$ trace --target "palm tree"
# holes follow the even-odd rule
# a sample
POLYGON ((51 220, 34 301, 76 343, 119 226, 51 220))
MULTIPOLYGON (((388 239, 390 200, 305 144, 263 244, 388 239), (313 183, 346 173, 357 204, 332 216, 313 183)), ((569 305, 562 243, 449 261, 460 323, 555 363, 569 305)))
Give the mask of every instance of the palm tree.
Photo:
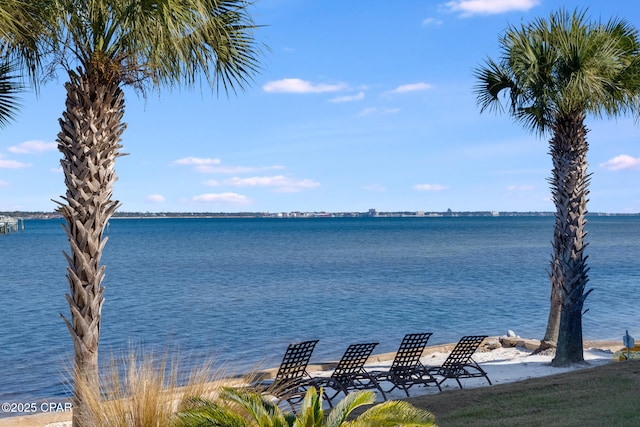
POLYGON ((490 59, 475 72, 479 82, 476 88, 477 99, 482 111, 489 109, 500 111, 504 100, 511 116, 525 127, 541 135, 550 134, 549 146, 553 164, 552 174, 549 180, 556 210, 550 270, 551 292, 551 306, 548 325, 544 341, 550 345, 557 344, 554 366, 583 361, 582 314, 585 300, 591 291, 585 289, 589 279, 585 253, 586 219, 590 175, 587 169, 587 130, 585 123, 587 116, 617 116, 637 109, 640 90, 640 47, 637 31, 623 19, 613 19, 606 23, 588 23, 584 11, 575 10, 572 14, 562 10, 551 14, 548 20, 539 19, 528 25, 508 28, 500 40, 502 54, 497 62, 490 59))
POLYGON ((258 393, 229 388, 223 389, 221 395, 222 403, 200 398, 193 398, 187 401, 178 415, 178 427, 242 427, 265 426, 291 427, 298 426, 332 427, 349 426, 353 427, 378 426, 399 427, 403 426, 422 427, 435 426, 435 418, 431 413, 417 408, 404 401, 389 401, 373 406, 354 419, 346 421, 353 410, 360 406, 373 404, 375 400, 375 393, 371 391, 358 391, 350 393, 332 409, 326 417, 322 407, 322 392, 310 387, 297 413, 283 413, 279 408, 258 393))
MULTIPOLYGON (((236 88, 243 89, 259 69, 257 59, 262 50, 254 38, 255 25, 248 12, 249 0, 38 0, 38 13, 47 31, 44 45, 33 45, 33 50, 22 50, 34 58, 46 58, 49 66, 61 67, 70 78, 66 84, 66 108, 62 115, 57 142, 63 156, 61 163, 66 185, 66 195, 56 204, 66 221, 64 228, 70 244, 70 254, 65 254, 68 263, 67 278, 70 288, 67 298, 72 319, 62 316, 73 338, 75 378, 81 376, 91 383, 98 384, 98 349, 104 288, 102 284, 106 268, 100 261, 107 239, 104 235, 105 226, 120 203, 111 197, 116 179, 115 164, 121 153, 121 138, 126 126, 123 120, 125 108, 123 86, 131 86, 143 95, 149 88, 158 90, 162 87, 191 86, 204 83, 217 90, 236 92, 236 88)), ((87 410, 76 387, 74 395, 74 425, 78 425, 87 410)), ((11 45, 12 39, 5 36, 4 42, 11 45)))

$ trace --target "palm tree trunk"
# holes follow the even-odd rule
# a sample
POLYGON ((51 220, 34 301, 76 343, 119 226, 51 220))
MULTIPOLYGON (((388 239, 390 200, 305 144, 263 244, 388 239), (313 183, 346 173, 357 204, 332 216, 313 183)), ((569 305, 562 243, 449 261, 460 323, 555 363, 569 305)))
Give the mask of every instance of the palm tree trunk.
MULTIPOLYGON (((544 337, 539 347, 534 353, 540 352, 557 346, 558 335, 559 329, 562 304, 561 283, 560 285, 561 272, 557 261, 558 257, 554 249, 554 254, 551 263, 551 271, 549 274, 551 285, 551 291, 549 317, 544 337)), ((558 230, 559 226, 556 226, 555 230, 558 230)), ((556 242, 555 237, 553 242, 556 242)))
MULTIPOLYGON (((563 220, 557 213, 554 229, 554 237, 552 241, 553 251, 549 275, 551 286, 550 309, 545 335, 539 347, 533 353, 539 353, 551 348, 555 349, 557 345, 562 306, 562 282, 563 276, 560 262, 561 254, 558 248, 566 247, 563 242, 563 220)), ((555 177, 560 175, 559 171, 554 170, 553 175, 555 177)))
POLYGON ((556 209, 556 217, 553 241, 553 251, 551 269, 551 281, 555 292, 559 292, 561 299, 561 311, 558 329, 556 355, 552 362, 555 367, 583 361, 582 311, 585 299, 591 291, 584 292, 588 280, 585 251, 586 222, 588 187, 590 176, 587 172, 587 162, 586 157, 588 146, 586 138, 587 130, 584 124, 584 113, 577 112, 559 120, 554 128, 554 136, 550 142, 550 152, 554 165, 551 180, 552 194, 556 209))
MULTIPOLYGON (((61 131, 58 135, 58 148, 63 154, 61 165, 65 176, 66 194, 63 198, 66 203, 58 202, 59 210, 66 220, 64 228, 70 244, 71 255, 64 254, 68 262, 67 275, 70 291, 66 296, 71 312, 71 321, 62 316, 72 336, 74 345, 74 382, 82 381, 98 388, 98 349, 104 288, 101 284, 104 277, 105 266, 100 265, 102 253, 107 240, 103 233, 108 221, 120 203, 111 199, 113 186, 116 180, 115 161, 119 155, 121 135, 125 127, 121 122, 124 112, 123 94, 117 85, 98 85, 84 74, 70 73, 70 80, 65 86, 67 92, 66 109, 60 120, 61 131)), ((74 393, 73 426, 91 425, 90 416, 77 386, 74 393)))

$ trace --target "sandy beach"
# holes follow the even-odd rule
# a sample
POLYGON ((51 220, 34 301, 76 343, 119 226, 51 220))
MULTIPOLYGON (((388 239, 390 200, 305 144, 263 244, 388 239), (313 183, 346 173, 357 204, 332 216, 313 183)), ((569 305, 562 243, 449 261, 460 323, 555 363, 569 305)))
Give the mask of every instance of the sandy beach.
MULTIPOLYGON (((532 378, 558 374, 580 369, 586 369, 612 363, 614 352, 623 348, 622 341, 586 341, 584 345, 584 358, 587 363, 561 368, 554 368, 550 364, 553 355, 547 354, 532 355, 532 351, 536 348, 538 341, 516 337, 489 337, 473 357, 486 372, 494 385, 514 382, 532 378)), ((71 412, 62 409, 28 416, 18 416, 0 419, 0 427, 67 427, 71 425, 71 412)), ((455 343, 427 347, 421 361, 427 366, 436 366, 442 363, 455 343)), ((389 367, 393 353, 372 355, 366 366, 368 370, 384 370, 389 367)), ((312 376, 329 375, 331 363, 323 364, 310 365, 309 370, 312 376)), ((415 387, 410 390, 411 397, 417 397, 439 392, 435 387, 415 387)), ((464 380, 464 388, 484 387, 488 385, 485 379, 481 378, 464 380)), ((401 399, 407 397, 401 390, 388 394, 388 399, 401 399)), ((454 380, 442 384, 443 390, 458 388, 454 380)))

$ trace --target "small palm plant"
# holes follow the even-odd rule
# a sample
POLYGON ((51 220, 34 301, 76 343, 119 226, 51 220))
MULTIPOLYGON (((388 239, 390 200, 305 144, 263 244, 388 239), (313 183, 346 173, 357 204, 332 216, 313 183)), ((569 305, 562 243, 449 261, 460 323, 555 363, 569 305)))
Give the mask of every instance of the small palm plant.
POLYGON ((436 426, 434 417, 430 412, 419 409, 404 401, 388 401, 374 406, 351 420, 347 420, 353 410, 360 406, 373 404, 375 400, 375 393, 371 391, 358 391, 348 394, 326 417, 322 407, 322 393, 311 387, 307 393, 297 414, 283 413, 280 408, 255 391, 227 388, 222 389, 218 401, 199 398, 191 398, 186 401, 178 414, 177 426, 184 427, 332 427, 375 427, 408 426, 417 427, 436 426))

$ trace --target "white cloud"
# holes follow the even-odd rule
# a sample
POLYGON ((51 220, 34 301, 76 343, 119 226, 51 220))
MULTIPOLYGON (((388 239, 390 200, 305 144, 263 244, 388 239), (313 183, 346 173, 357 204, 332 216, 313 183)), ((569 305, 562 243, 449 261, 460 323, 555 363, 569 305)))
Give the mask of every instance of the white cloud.
POLYGON ((167 199, 163 196, 158 194, 153 194, 149 195, 144 199, 150 202, 155 202, 160 203, 165 201, 167 199))
POLYGON ((46 142, 39 140, 32 140, 30 141, 26 141, 20 144, 13 146, 8 147, 7 150, 10 152, 20 154, 28 154, 39 153, 47 151, 53 151, 57 150, 57 143, 53 142, 46 142))
POLYGON ((438 26, 442 24, 443 23, 442 21, 435 18, 427 18, 422 21, 422 25, 425 26, 438 26))
POLYGON ((241 205, 248 204, 250 201, 246 196, 235 193, 225 192, 216 194, 212 193, 204 194, 193 197, 192 201, 203 203, 226 204, 237 204, 241 205))
POLYGON ((240 186, 238 187, 253 186, 270 186, 277 185, 277 183, 282 181, 285 179, 284 176, 280 176, 268 177, 264 176, 262 177, 257 177, 243 178, 235 177, 227 181, 229 185, 240 186))
POLYGON ((439 184, 419 184, 412 187, 416 190, 419 191, 441 191, 446 189, 447 187, 444 186, 439 184))
POLYGON ((330 99, 329 102, 336 103, 350 102, 364 99, 365 97, 365 93, 361 91, 357 94, 353 95, 349 95, 337 97, 330 99))
POLYGON ((203 182, 203 185, 214 187, 216 187, 220 185, 220 183, 218 180, 212 179, 203 182))
POLYGON ((218 166, 206 165, 202 165, 195 168, 198 172, 202 173, 213 174, 228 174, 247 173, 251 172, 255 169, 250 167, 232 166, 218 166))
MULTIPOLYGON (((205 158, 187 157, 172 162, 176 165, 181 165, 194 166, 194 168, 197 172, 211 174, 236 174, 251 173, 263 170, 275 170, 284 169, 284 166, 276 165, 261 167, 229 166, 221 166, 221 160, 216 158, 205 158)), ((205 185, 214 186, 218 184, 214 181, 209 181, 205 183, 205 185)))
POLYGON ((615 157, 600 165, 601 168, 610 170, 614 171, 627 169, 640 170, 640 158, 635 158, 628 155, 624 154, 615 157))
POLYGON ((209 165, 216 165, 221 163, 220 159, 214 158, 215 159, 209 158, 185 157, 186 158, 179 159, 173 162, 174 164, 181 165, 192 165, 196 166, 209 165))
POLYGON ((488 15, 504 13, 512 11, 526 11, 540 4, 541 0, 456 0, 447 2, 444 7, 454 12, 460 12, 462 16, 468 16, 480 14, 488 15))
MULTIPOLYGON (((194 168, 197 172, 211 174, 236 174, 251 173, 263 170, 273 170, 284 169, 284 166, 276 165, 261 167, 229 166, 221 166, 221 160, 216 158, 207 158, 187 157, 172 162, 176 165, 181 165, 194 166, 194 168)), ((208 183, 204 185, 214 186, 216 184, 208 183)))
POLYGON ((380 115, 395 114, 399 112, 401 110, 398 108, 388 108, 384 109, 376 108, 371 107, 373 108, 367 108, 361 111, 356 115, 359 117, 363 117, 371 115, 380 115))
POLYGON ((508 192, 509 191, 529 191, 534 189, 534 186, 530 185, 511 185, 507 187, 508 192))
POLYGON ((31 165, 26 163, 10 160, 0 159, 0 168, 9 169, 20 169, 30 167, 31 165))
POLYGON ((216 166, 205 165, 196 167, 197 172, 212 174, 224 174, 228 175, 233 174, 238 174, 253 173, 266 170, 277 170, 284 169, 284 166, 278 165, 259 167, 233 166, 216 166))
POLYGON ((318 187, 320 184, 314 181, 307 179, 298 180, 279 175, 277 176, 263 176, 244 178, 235 177, 229 180, 225 181, 225 184, 240 187, 275 187, 276 191, 285 192, 298 192, 307 189, 318 187))
POLYGON ((371 108, 366 108, 359 113, 358 114, 359 117, 362 117, 374 114, 376 113, 377 109, 375 108, 369 107, 371 108))
POLYGON ((395 94, 412 92, 426 90, 430 89, 432 87, 429 83, 419 82, 417 83, 402 85, 391 91, 388 93, 395 93, 395 94))
POLYGON ((304 80, 293 78, 287 78, 285 79, 268 82, 263 86, 263 91, 270 93, 317 93, 334 92, 346 89, 347 85, 342 83, 334 84, 314 84, 304 80))

